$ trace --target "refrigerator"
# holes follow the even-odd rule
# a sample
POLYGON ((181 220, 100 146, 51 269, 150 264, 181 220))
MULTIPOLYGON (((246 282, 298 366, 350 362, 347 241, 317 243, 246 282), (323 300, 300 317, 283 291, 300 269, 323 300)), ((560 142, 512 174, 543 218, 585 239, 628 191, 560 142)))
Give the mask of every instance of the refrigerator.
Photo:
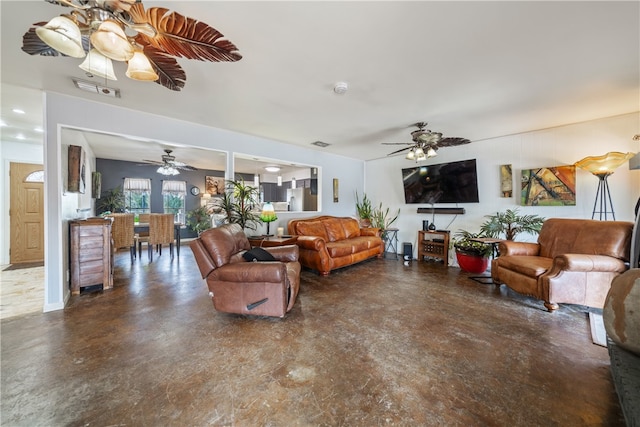
POLYGON ((317 211, 317 195, 311 194, 311 188, 297 188, 295 189, 287 189, 287 199, 289 203, 289 211, 317 211))

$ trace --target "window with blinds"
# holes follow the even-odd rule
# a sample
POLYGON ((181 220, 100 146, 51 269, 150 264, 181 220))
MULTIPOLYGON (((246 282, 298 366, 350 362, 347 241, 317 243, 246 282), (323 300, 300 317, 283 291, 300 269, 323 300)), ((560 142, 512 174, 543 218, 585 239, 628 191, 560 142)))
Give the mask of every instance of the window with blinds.
POLYGON ((128 212, 135 213, 150 213, 151 181, 150 179, 138 178, 125 178, 123 192, 125 197, 126 209, 128 212))
POLYGON ((162 185, 163 207, 164 213, 170 213, 174 214, 176 222, 183 223, 185 222, 185 209, 186 185, 186 181, 163 180, 162 185))

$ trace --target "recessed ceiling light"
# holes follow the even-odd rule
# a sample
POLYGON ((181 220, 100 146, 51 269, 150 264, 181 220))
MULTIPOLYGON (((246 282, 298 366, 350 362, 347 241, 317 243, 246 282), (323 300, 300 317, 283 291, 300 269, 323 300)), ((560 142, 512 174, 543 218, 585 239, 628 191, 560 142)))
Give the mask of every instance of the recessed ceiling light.
POLYGON ((324 142, 320 141, 316 141, 310 144, 313 145, 324 148, 325 147, 329 146, 331 144, 324 142))
POLYGON ((34 131, 39 133, 43 133, 44 131, 42 127, 37 126, 37 127, 34 128, 34 131))
POLYGON ((17 114, 25 114, 25 111, 21 109, 17 108, 14 108, 12 111, 17 114))
POLYGON ((0 127, 6 127, 7 125, 4 121, 0 121, 0 127))
POLYGON ((25 138, 23 134, 17 134, 16 137, 16 139, 21 140, 25 140, 25 138))
POLYGON ((264 167, 264 169, 269 172, 278 172, 280 169, 280 167, 276 166, 268 166, 264 167))

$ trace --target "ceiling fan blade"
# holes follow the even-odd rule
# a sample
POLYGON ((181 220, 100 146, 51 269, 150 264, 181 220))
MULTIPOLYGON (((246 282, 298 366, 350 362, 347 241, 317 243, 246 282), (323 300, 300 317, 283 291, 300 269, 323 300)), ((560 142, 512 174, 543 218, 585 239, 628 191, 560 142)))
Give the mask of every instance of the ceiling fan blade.
POLYGON ((166 163, 159 161, 143 159, 142 161, 145 162, 141 165, 149 164, 154 165, 163 165, 166 163))
POLYGON ((412 146, 409 146, 395 151, 388 154, 386 155, 388 156, 392 155, 408 150, 412 148, 412 146))
POLYGON ((469 139, 457 137, 446 137, 448 138, 443 138, 436 144, 440 147, 445 147, 456 146, 470 143, 471 141, 469 139))
POLYGON ((384 142, 380 144, 387 145, 416 145, 413 143, 396 143, 384 142))

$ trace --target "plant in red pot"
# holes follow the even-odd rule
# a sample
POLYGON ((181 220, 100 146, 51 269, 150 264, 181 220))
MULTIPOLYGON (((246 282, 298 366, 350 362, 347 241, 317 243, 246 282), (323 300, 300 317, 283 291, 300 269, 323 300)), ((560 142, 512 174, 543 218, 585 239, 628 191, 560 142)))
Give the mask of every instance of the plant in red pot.
POLYGON ((454 235, 453 244, 455 250, 457 262, 461 269, 470 273, 477 274, 483 273, 487 269, 492 250, 491 245, 473 240, 474 238, 483 237, 482 235, 469 232, 465 230, 460 230, 454 235))

